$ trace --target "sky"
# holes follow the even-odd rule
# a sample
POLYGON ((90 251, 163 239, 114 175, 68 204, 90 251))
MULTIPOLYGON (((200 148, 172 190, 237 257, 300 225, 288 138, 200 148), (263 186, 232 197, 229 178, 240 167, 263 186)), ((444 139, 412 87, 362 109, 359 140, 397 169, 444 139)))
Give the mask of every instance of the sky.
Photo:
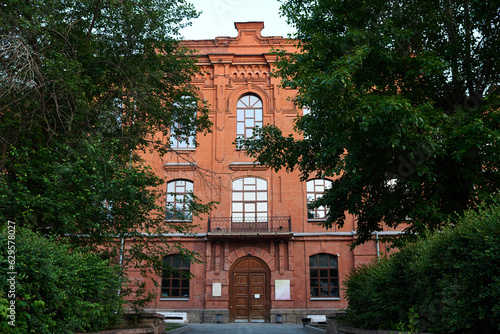
POLYGON ((259 21, 264 21, 264 28, 262 31, 262 36, 279 36, 286 37, 289 33, 293 33, 293 29, 285 23, 285 18, 279 16, 279 8, 281 4, 278 0, 187 0, 193 3, 196 9, 203 12, 199 18, 192 20, 192 26, 182 29, 181 33, 184 39, 213 39, 219 36, 224 36, 237 37, 237 32, 234 26, 234 22, 259 21))

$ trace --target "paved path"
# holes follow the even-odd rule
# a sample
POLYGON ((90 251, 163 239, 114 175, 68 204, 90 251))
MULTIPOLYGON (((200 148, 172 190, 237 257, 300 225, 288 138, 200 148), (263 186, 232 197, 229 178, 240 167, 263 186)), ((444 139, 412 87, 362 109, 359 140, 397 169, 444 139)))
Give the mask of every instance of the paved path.
POLYGON ((298 333, 303 334, 307 333, 301 324, 275 324, 267 323, 263 324, 257 323, 232 323, 228 324, 188 324, 191 329, 187 334, 209 333, 216 334, 214 333, 229 334, 291 334, 298 333))

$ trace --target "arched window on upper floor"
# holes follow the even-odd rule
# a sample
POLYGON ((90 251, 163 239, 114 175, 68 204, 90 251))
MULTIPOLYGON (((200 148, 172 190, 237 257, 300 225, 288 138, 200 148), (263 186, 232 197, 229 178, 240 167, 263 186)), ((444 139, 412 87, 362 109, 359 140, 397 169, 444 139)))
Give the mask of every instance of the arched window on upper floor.
POLYGON ((330 188, 332 184, 332 181, 325 179, 313 179, 308 181, 307 182, 307 189, 308 219, 320 219, 325 220, 328 212, 328 208, 323 206, 318 207, 313 209, 308 207, 312 202, 322 197, 326 190, 330 188))
POLYGON ((266 180, 254 177, 245 177, 233 181, 232 188, 232 215, 233 221, 248 222, 267 222, 268 216, 268 205, 267 182, 266 180))
POLYGON ((249 138, 253 136, 253 128, 257 126, 262 127, 263 125, 263 104, 261 99, 257 95, 251 94, 246 94, 239 99, 237 103, 237 136, 244 138, 249 138))
POLYGON ((167 220, 171 220, 192 221, 192 214, 191 205, 193 189, 193 182, 187 180, 177 179, 179 180, 174 180, 167 183, 166 218, 167 220))

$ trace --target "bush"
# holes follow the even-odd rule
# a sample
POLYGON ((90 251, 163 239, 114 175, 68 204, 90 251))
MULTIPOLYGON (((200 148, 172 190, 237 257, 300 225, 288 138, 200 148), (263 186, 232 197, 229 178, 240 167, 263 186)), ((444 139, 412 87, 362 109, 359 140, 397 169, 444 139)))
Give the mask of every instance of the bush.
POLYGON ((415 295, 411 288, 411 282, 412 276, 405 264, 410 263, 413 259, 413 250, 409 247, 393 255, 389 258, 381 258, 380 262, 369 265, 363 265, 355 269, 348 277, 347 281, 345 282, 346 294, 349 304, 348 312, 349 314, 349 321, 359 327, 370 329, 396 329, 393 319, 406 319, 408 310, 407 305, 411 305, 414 301, 415 295))
POLYGON ((349 275, 346 284, 346 295, 349 303, 348 318, 351 324, 362 328, 373 329, 423 330, 442 333, 497 333, 500 329, 500 201, 497 199, 492 207, 468 212, 451 227, 441 230, 411 245, 406 246, 397 253, 376 263, 358 268, 349 275))
MULTIPOLYGON (((4 229, 0 234, 0 315, 3 319, 0 328, 1 333, 72 333, 76 331, 94 331, 103 329, 117 321, 120 316, 121 299, 118 295, 121 280, 117 269, 95 254, 73 249, 61 241, 48 239, 25 229, 16 229, 15 236, 15 251, 10 254, 8 246, 14 245, 8 242, 9 232, 4 229), (12 288, 8 279, 15 276, 15 323, 15 327, 8 324, 13 318, 10 311, 5 309, 12 299, 12 288), (9 256, 15 254, 15 275, 9 274, 12 270, 9 266, 9 256)), ((11 239, 13 234, 11 229, 11 239)))

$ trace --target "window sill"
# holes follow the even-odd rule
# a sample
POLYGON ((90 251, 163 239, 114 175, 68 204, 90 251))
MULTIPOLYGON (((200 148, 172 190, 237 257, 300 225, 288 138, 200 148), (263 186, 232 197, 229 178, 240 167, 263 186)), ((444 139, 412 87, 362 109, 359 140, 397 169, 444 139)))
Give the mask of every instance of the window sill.
POLYGON ((234 162, 229 164, 229 168, 234 171, 238 171, 257 170, 266 170, 270 167, 266 165, 262 165, 258 162, 234 162))
POLYGON ((335 301, 340 300, 340 297, 310 297, 310 300, 313 301, 335 301))
POLYGON ((197 169, 197 164, 193 162, 189 162, 191 163, 165 163, 164 166, 165 170, 170 171, 193 171, 197 169))
POLYGON ((308 222, 314 223, 315 222, 322 222, 326 221, 326 218, 308 218, 308 222))
POLYGON ((171 148, 171 150, 176 151, 194 151, 197 149, 194 147, 192 148, 171 148))
POLYGON ((166 219, 165 222, 170 223, 191 223, 194 221, 190 220, 180 220, 170 219, 166 219))
POLYGON ((160 301, 189 301, 189 298, 160 298, 160 301))

